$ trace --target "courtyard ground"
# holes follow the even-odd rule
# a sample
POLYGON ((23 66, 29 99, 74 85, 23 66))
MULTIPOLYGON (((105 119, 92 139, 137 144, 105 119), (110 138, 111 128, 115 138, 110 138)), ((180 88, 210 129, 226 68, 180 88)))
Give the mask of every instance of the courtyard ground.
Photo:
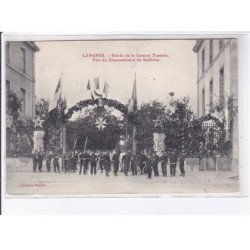
POLYGON ((27 159, 7 159, 6 174, 6 192, 10 199, 13 195, 19 197, 32 195, 45 196, 51 195, 74 196, 110 196, 114 197, 119 195, 138 196, 145 195, 152 196, 177 195, 190 195, 194 193, 204 195, 210 195, 216 193, 222 194, 225 193, 235 193, 239 192, 239 178, 229 171, 220 172, 208 171, 199 171, 197 166, 193 166, 192 171, 190 166, 186 166, 186 177, 181 177, 177 166, 177 177, 152 177, 152 179, 147 179, 145 175, 132 176, 130 172, 126 177, 121 171, 117 177, 110 173, 110 177, 106 177, 105 174, 98 171, 97 175, 80 175, 77 173, 47 173, 44 165, 42 173, 38 172, 33 173, 32 168, 32 160, 27 159))

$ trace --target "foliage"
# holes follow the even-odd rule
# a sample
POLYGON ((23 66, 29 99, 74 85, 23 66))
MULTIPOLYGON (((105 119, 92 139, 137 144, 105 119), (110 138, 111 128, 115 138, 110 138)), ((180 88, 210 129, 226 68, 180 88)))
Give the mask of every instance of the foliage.
POLYGON ((11 126, 7 127, 6 131, 7 157, 30 156, 30 153, 31 155, 33 144, 33 139, 32 141, 33 134, 34 122, 30 119, 24 119, 20 117, 21 106, 21 102, 20 98, 18 98, 16 94, 11 91, 10 91, 7 97, 7 112, 10 117, 11 117, 12 121, 11 126))
POLYGON ((145 148, 148 149, 152 149, 153 147, 153 133, 156 132, 164 132, 164 126, 166 123, 167 119, 169 116, 169 111, 165 109, 167 108, 161 102, 157 101, 153 101, 149 103, 145 103, 140 106, 136 112, 137 113, 137 117, 136 122, 138 126, 136 135, 137 145, 139 150, 141 150, 145 148))
POLYGON ((60 134, 62 130, 62 126, 66 121, 65 114, 66 106, 67 108, 67 103, 65 99, 60 99, 56 108, 52 110, 48 113, 48 109, 49 105, 47 101, 43 101, 43 108, 45 119, 43 126, 45 133, 44 139, 45 151, 50 150, 57 154, 62 154, 62 149, 60 139, 60 134))
POLYGON ((39 99, 37 99, 36 102, 35 110, 36 116, 40 116, 42 119, 46 119, 46 118, 48 114, 49 107, 49 103, 48 100, 47 100, 43 98, 39 99))
POLYGON ((22 103, 21 105, 21 101, 13 91, 9 91, 7 98, 6 104, 7 108, 7 113, 14 119, 12 120, 17 120, 18 116, 19 118, 19 113, 21 109, 22 103))
POLYGON ((107 123, 106 127, 102 130, 99 130, 95 125, 96 120, 99 116, 97 112, 97 108, 94 108, 94 110, 89 111, 87 116, 81 117, 74 121, 68 121, 67 125, 67 129, 71 130, 76 132, 76 136, 72 137, 74 140, 70 142, 71 138, 69 137, 69 143, 73 149, 83 150, 86 138, 87 136, 87 149, 93 150, 94 149, 105 150, 109 150, 114 149, 119 141, 121 134, 122 136, 125 132, 123 125, 123 121, 120 120, 111 114, 111 112, 106 110, 102 113, 101 117, 105 119, 107 123))
POLYGON ((232 137, 234 120, 236 117, 238 113, 238 107, 234 103, 233 95, 228 95, 230 96, 226 96, 225 100, 220 100, 214 103, 212 107, 211 108, 210 113, 209 115, 213 117, 218 117, 216 123, 217 121, 217 126, 219 126, 219 131, 215 131, 214 133, 217 133, 217 142, 212 145, 208 143, 208 148, 212 151, 216 151, 216 154, 222 156, 229 156, 231 155, 232 145, 232 137))

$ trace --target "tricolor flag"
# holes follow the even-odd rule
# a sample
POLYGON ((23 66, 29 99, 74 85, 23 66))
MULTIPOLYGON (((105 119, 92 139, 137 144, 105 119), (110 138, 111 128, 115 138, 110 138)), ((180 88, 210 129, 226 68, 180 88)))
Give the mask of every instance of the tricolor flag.
POLYGON ((136 74, 135 77, 133 89, 131 98, 129 100, 128 109, 129 111, 136 110, 137 108, 137 95, 136 80, 136 74))
POLYGON ((94 79, 95 85, 95 89, 99 89, 99 77, 95 78, 94 79))
POLYGON ((57 107, 58 103, 61 98, 62 92, 62 87, 61 78, 60 76, 58 83, 54 94, 51 103, 50 101, 49 110, 50 111, 55 108, 57 107))
POLYGON ((92 85, 89 79, 87 85, 87 91, 88 89, 91 93, 91 97, 94 101, 95 100, 94 95, 94 91, 92 87, 92 85))
POLYGON ((105 80, 104 89, 103 87, 103 92, 106 96, 106 98, 108 93, 109 93, 110 86, 105 80))
POLYGON ((98 93, 97 90, 94 90, 95 95, 99 98, 102 98, 102 94, 98 93))

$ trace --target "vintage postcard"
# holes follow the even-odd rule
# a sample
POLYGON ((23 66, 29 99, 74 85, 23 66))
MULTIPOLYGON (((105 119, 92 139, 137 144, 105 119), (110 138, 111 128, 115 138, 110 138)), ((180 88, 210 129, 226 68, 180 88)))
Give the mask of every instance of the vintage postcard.
POLYGON ((122 197, 133 196, 137 197, 179 195, 236 195, 240 193, 238 123, 238 42, 237 37, 224 36, 198 37, 139 36, 79 36, 35 37, 12 35, 2 35, 2 55, 4 59, 2 83, 4 103, 2 110, 4 114, 4 164, 5 192, 6 198, 19 197, 31 198, 56 196, 61 197, 122 197))

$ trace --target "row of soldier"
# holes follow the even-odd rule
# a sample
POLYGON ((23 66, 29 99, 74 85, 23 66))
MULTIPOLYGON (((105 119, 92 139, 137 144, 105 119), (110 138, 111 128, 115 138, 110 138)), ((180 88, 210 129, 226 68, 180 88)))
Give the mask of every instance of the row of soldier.
MULTIPOLYGON (((63 162, 61 170, 66 173, 75 172, 79 170, 79 174, 87 175, 89 168, 92 175, 97 173, 97 169, 101 171, 101 173, 105 172, 106 176, 108 176, 113 166, 113 172, 116 177, 119 171, 124 173, 126 177, 131 170, 132 175, 143 174, 147 174, 148 179, 152 177, 152 171, 157 178, 159 175, 159 162, 161 167, 162 176, 167 176, 167 166, 169 166, 170 172, 170 176, 176 176, 177 161, 179 165, 181 176, 185 176, 184 164, 185 156, 182 152, 178 154, 176 150, 172 151, 169 156, 164 152, 158 155, 156 152, 144 150, 139 154, 130 151, 122 152, 120 150, 112 151, 91 151, 89 150, 85 152, 72 151, 67 153, 63 156, 63 162)), ((51 172, 51 167, 53 164, 54 172, 60 173, 59 154, 53 154, 51 150, 44 155, 41 151, 35 150, 33 154, 33 172, 37 169, 42 172, 43 161, 45 160, 47 172, 51 172)))

